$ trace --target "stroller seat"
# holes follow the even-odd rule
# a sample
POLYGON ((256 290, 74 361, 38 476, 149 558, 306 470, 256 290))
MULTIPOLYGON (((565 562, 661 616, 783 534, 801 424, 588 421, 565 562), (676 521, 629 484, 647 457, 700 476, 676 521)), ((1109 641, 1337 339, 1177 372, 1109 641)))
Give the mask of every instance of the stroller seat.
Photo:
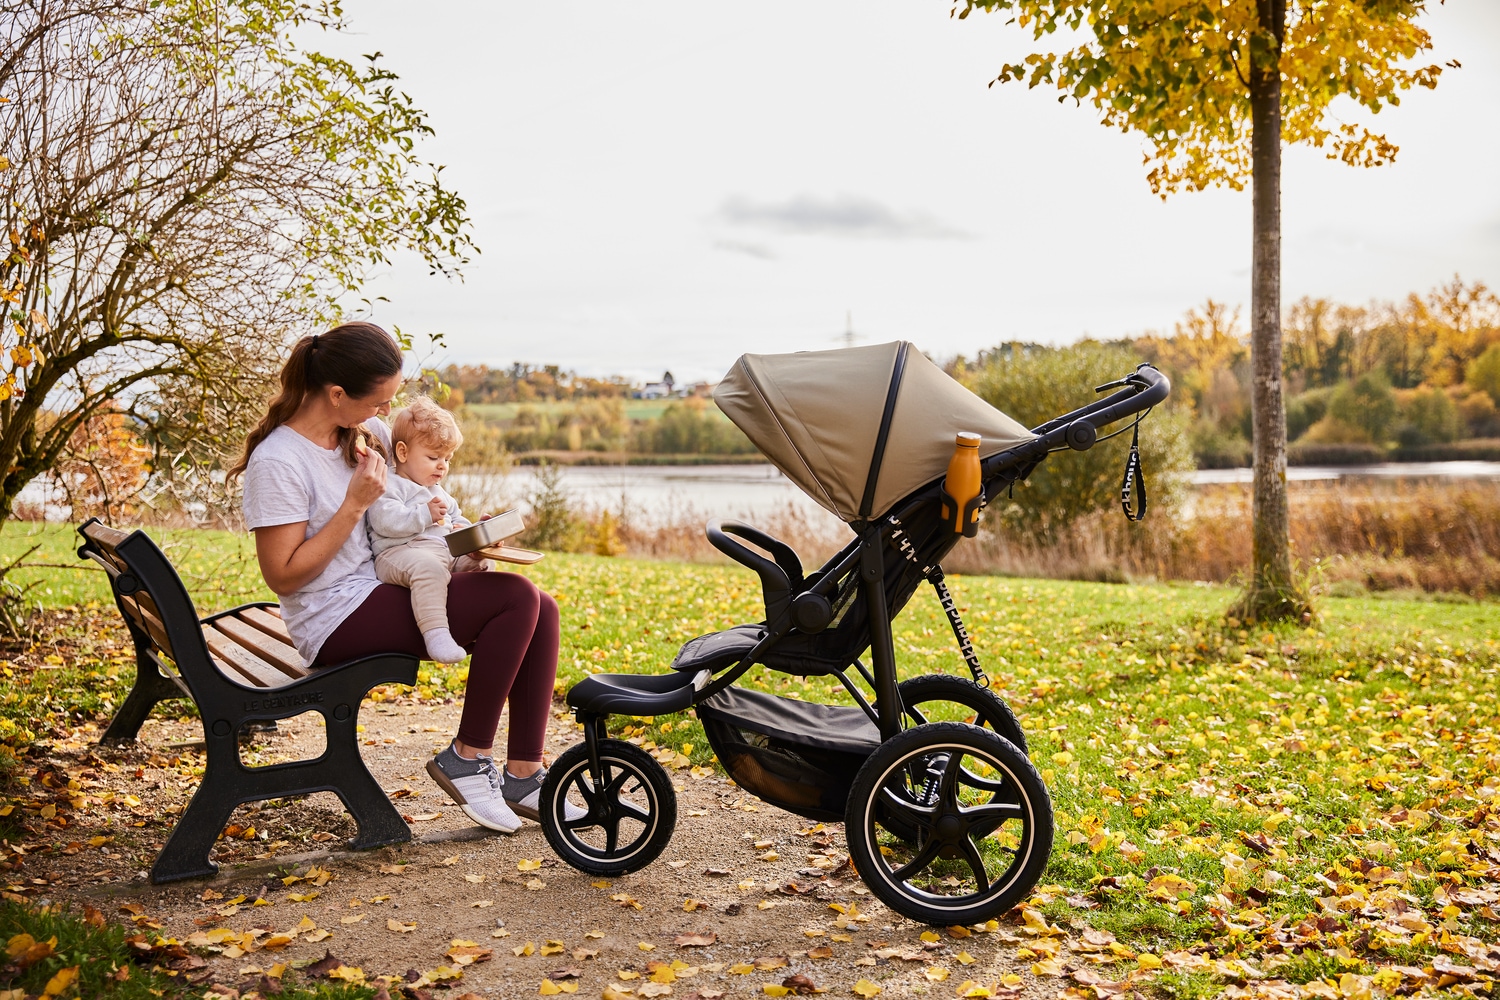
POLYGON ((571 708, 592 714, 656 715, 683 711, 691 707, 696 690, 705 683, 710 675, 706 670, 695 673, 677 672, 655 675, 599 674, 588 677, 576 684, 567 694, 567 703, 571 708))

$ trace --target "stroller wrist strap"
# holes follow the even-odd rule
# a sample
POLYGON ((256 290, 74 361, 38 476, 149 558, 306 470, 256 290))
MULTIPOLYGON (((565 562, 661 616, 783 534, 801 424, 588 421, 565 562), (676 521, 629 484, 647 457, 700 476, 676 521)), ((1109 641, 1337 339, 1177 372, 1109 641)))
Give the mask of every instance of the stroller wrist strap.
POLYGON ((1139 522, 1144 518, 1148 504, 1147 494, 1139 450, 1139 420, 1137 420, 1124 473, 1120 494, 1122 509, 1128 521, 1139 522), (1136 500, 1136 508, 1132 512, 1131 501, 1134 492, 1136 500))

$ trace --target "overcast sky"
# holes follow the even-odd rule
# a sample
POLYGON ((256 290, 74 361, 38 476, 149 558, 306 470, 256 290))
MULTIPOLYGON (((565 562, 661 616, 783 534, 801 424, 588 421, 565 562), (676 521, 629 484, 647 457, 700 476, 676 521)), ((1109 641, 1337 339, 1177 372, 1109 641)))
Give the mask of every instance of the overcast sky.
MULTIPOLYGON (((1091 111, 1015 84, 986 88, 1004 60, 1024 52, 1025 36, 995 15, 952 20, 942 0, 773 0, 742 4, 655 0, 524 4, 507 0, 344 0, 355 36, 319 44, 347 53, 381 51, 438 132, 423 149, 468 202, 481 252, 457 285, 403 263, 372 281, 376 320, 414 333, 445 332, 447 361, 555 363, 590 374, 717 379, 738 354, 838 347, 848 310, 864 343, 906 338, 937 357, 968 354, 1011 338, 1055 342, 1164 329, 1205 298, 1249 304, 1249 191, 1175 195, 1164 204, 1148 190, 1138 137, 1104 129, 1091 111)), ((1288 150, 1283 177, 1284 302, 1307 294, 1357 302, 1426 290, 1456 273, 1500 285, 1500 2, 1453 0, 1424 18, 1437 43, 1434 61, 1461 60, 1434 92, 1418 91, 1374 120, 1402 150, 1394 167, 1355 171, 1309 150, 1288 150)))

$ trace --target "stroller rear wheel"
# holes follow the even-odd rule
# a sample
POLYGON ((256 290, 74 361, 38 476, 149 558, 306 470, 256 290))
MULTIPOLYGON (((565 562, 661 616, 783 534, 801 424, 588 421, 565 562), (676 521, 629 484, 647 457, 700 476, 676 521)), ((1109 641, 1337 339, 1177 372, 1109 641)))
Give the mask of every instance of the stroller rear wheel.
POLYGON ((853 783, 846 816, 846 836, 853 864, 871 891, 892 909, 909 918, 935 925, 967 924, 996 917, 1022 901, 1041 877, 1052 846, 1053 818, 1048 790, 1025 755, 1004 737, 972 725, 949 722, 914 726, 882 744, 865 762, 853 783))
POLYGON ((605 739, 598 742, 600 773, 594 774, 586 744, 577 744, 560 755, 549 770, 539 794, 540 821, 547 840, 558 856, 572 867, 590 874, 611 877, 639 870, 657 858, 669 842, 675 826, 676 801, 669 774, 644 750, 622 740, 605 739), (582 818, 566 819, 566 802, 587 811, 582 818))
POLYGON ((898 684, 898 691, 906 714, 914 725, 945 721, 965 722, 983 728, 988 727, 1014 744, 1024 754, 1030 751, 1022 728, 1008 704, 991 690, 967 678, 944 674, 932 674, 911 678, 898 684))

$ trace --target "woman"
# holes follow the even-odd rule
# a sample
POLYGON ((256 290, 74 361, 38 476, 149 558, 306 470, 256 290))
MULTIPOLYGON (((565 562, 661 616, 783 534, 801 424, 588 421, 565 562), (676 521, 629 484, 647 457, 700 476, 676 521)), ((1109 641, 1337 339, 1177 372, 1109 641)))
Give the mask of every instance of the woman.
MULTIPOLYGON (((230 475, 244 475, 243 510, 266 584, 281 598, 283 619, 301 656, 314 668, 392 651, 427 656, 407 589, 377 581, 364 513, 384 493, 390 440, 383 420, 402 384, 402 354, 392 337, 373 323, 350 323, 298 341, 280 376, 281 391, 247 441, 244 455, 230 475)), ((537 819, 543 745, 560 643, 557 603, 519 573, 461 572, 454 574, 446 603, 453 636, 472 658, 457 738, 426 765, 430 774, 471 819, 489 829, 511 834, 521 827, 519 815, 537 819), (502 708, 511 703, 506 765, 502 774, 490 756, 502 708)))

